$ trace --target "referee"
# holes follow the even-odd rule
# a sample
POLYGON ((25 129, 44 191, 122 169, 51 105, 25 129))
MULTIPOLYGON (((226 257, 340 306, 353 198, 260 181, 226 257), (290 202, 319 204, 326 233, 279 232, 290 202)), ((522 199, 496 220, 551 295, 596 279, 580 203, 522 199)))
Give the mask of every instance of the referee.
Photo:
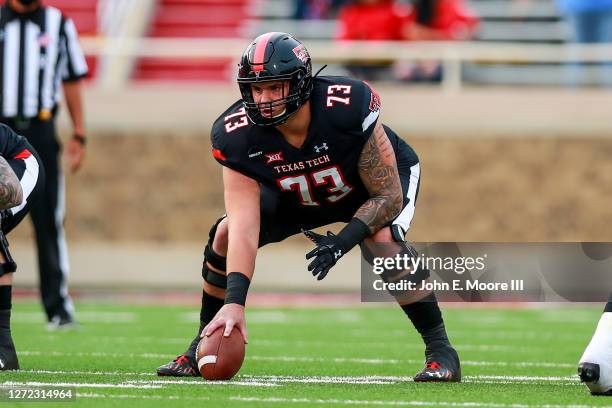
POLYGON ((67 290, 68 256, 63 227, 64 213, 64 182, 61 167, 61 146, 57 136, 55 122, 61 94, 61 83, 73 126, 73 136, 67 145, 67 159, 72 173, 78 170, 85 156, 85 135, 83 125, 83 110, 81 94, 81 79, 87 75, 87 67, 73 22, 55 8, 41 5, 41 0, 7 0, 0 10, 0 122, 6 124, 19 134, 25 136, 39 154, 47 175, 44 194, 31 210, 37 243, 41 294, 50 329, 67 328, 74 324, 73 306, 67 290))

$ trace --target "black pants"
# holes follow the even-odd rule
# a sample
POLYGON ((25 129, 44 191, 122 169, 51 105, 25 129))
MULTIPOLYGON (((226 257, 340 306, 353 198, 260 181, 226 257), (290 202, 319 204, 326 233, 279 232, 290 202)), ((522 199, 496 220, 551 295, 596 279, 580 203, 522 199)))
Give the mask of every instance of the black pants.
POLYGON ((42 121, 33 119, 25 123, 17 123, 11 120, 2 120, 19 134, 25 137, 38 153, 46 173, 45 187, 41 197, 32 207, 30 212, 35 232, 37 245, 41 295, 44 308, 49 321, 57 317, 61 319, 73 319, 73 305, 67 291, 67 277, 69 270, 68 255, 63 226, 64 218, 64 182, 61 170, 61 147, 56 133, 55 120, 42 121))

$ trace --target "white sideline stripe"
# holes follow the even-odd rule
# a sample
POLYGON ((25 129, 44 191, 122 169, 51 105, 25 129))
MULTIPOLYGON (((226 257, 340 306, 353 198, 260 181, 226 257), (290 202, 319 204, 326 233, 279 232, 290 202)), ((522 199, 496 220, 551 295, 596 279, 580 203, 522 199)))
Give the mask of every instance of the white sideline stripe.
MULTIPOLYGON (((361 358, 324 358, 304 357, 282 356, 249 356, 248 358, 253 360, 270 361, 299 362, 324 362, 347 363, 378 364, 423 364, 423 360, 415 360, 383 359, 361 358)), ((461 361, 461 364, 467 366, 491 366, 514 367, 535 367, 558 368, 575 368, 576 364, 562 363, 528 362, 483 361, 461 361)))
POLYGON ((254 380, 242 381, 240 379, 229 381, 207 381, 200 378, 195 378, 192 380, 182 380, 169 377, 167 380, 138 380, 126 381, 126 383, 133 384, 147 384, 163 386, 164 385, 178 385, 205 386, 232 385, 239 386, 264 387, 279 387, 280 385, 275 383, 258 381, 254 380))
POLYGON ((192 380, 183 380, 170 377, 164 380, 129 380, 125 383, 136 384, 152 384, 161 386, 166 385, 183 385, 187 384, 193 386, 206 386, 229 385, 241 386, 262 387, 279 387, 280 385, 276 383, 253 380, 245 380, 240 379, 228 381, 207 381, 200 378, 195 378, 192 380))
MULTIPOLYGON (((264 375, 238 375, 234 381, 221 381, 209 382, 198 379, 187 380, 170 378, 155 380, 125 380, 122 384, 147 384, 152 385, 185 384, 198 386, 219 385, 253 386, 266 387, 275 387, 291 383, 297 384, 301 383, 320 384, 350 384, 361 385, 365 384, 378 385, 391 385, 403 382, 412 382, 413 378, 409 376, 381 376, 377 375, 365 376, 286 376, 264 375)), ((488 384, 532 384, 545 385, 550 384, 582 387, 577 375, 571 376, 510 376, 488 375, 478 375, 476 376, 464 376, 463 381, 467 383, 488 384)), ((57 374, 88 375, 156 376, 152 372, 136 373, 68 371, 34 370, 24 370, 20 372, 55 375, 57 374)))
POLYGON ((54 357, 101 357, 108 358, 106 357, 121 358, 143 358, 160 359, 175 358, 176 354, 166 354, 144 353, 117 353, 95 352, 71 352, 73 353, 50 351, 19 351, 19 355, 54 357))
POLYGON ((107 394, 85 393, 77 393, 77 398, 101 398, 108 399, 106 398, 123 399, 143 399, 166 400, 164 399, 173 400, 189 400, 208 401, 211 399, 208 397, 197 397, 175 396, 146 395, 115 394, 107 394))
MULTIPOLYGON (((535 353, 547 350, 549 348, 539 347, 518 347, 507 345, 475 344, 461 344, 454 347, 459 351, 500 352, 531 352, 535 353)), ((134 344, 145 343, 174 344, 179 344, 183 345, 188 341, 184 338, 162 338, 146 336, 138 337, 112 336, 94 336, 97 341, 125 342, 134 344)), ((293 341, 270 339, 263 339, 257 338, 249 342, 254 346, 270 347, 289 346, 307 346, 309 347, 322 346, 330 347, 328 342, 313 340, 301 340, 293 341)), ((396 341, 386 341, 385 344, 392 344, 400 346, 405 349, 410 349, 423 350, 422 344, 410 343, 403 339, 399 339, 396 341)), ((380 347, 381 342, 355 341, 346 341, 342 347, 351 346, 374 347, 380 347)), ((44 337, 51 340, 56 340, 60 337, 56 334, 45 334, 44 337)))
MULTIPOLYGON (((426 406, 477 407, 512 408, 589 408, 589 406, 583 405, 535 405, 513 404, 486 403, 476 402, 448 402, 442 401, 438 402, 426 401, 358 400, 320 399, 294 398, 283 398, 237 397, 230 397, 228 400, 246 402, 265 402, 311 404, 333 404, 356 405, 376 405, 407 406, 426 406)), ((77 393, 77 398, 99 398, 130 399, 178 400, 210 401, 210 397, 169 396, 147 395, 113 394, 77 393)))
POLYGON ((404 401, 382 400, 353 400, 331 399, 288 398, 268 397, 269 398, 253 397, 242 397, 236 396, 228 398, 233 401, 254 402, 289 403, 312 404, 322 404, 367 405, 381 405, 404 406, 422 406, 429 407, 433 406, 472 407, 518 408, 586 408, 591 407, 585 405, 581 406, 575 405, 537 405, 511 404, 475 402, 457 402, 435 401, 404 401))
MULTIPOLYGON (((136 313, 128 312, 79 312, 78 320, 83 323, 87 322, 96 323, 130 323, 136 321, 138 317, 136 313)), ((42 312, 14 312, 11 317, 20 323, 35 323, 46 322, 46 318, 42 312)))
MULTIPOLYGON (((371 364, 423 364, 423 360, 412 360, 361 358, 354 358, 332 357, 328 358, 316 357, 274 356, 259 356, 255 355, 246 357, 251 360, 268 361, 297 362, 323 362, 346 363, 371 364)), ((172 358, 177 357, 173 354, 135 353, 75 352, 76 353, 55 352, 28 351, 21 351, 18 353, 22 355, 39 356, 58 356, 56 357, 69 356, 114 357, 121 358, 127 357, 132 358, 144 358, 159 359, 172 358)), ((465 360, 460 363, 465 366, 515 367, 558 368, 575 368, 577 364, 563 363, 530 362, 530 361, 517 362, 495 361, 477 361, 465 360)))
MULTIPOLYGON (((542 347, 519 347, 507 345, 477 344, 461 344, 454 347, 459 351, 498 352, 511 352, 540 353, 549 349, 542 347)), ((111 336, 95 336, 96 341, 124 342, 133 344, 146 343, 169 344, 178 344, 183 345, 188 341, 184 338, 161 338, 145 336, 139 337, 111 336)), ((262 339, 258 338, 253 340, 248 343, 254 346, 271 347, 287 346, 308 347, 324 346, 329 347, 329 342, 313 340, 301 340, 291 341, 271 339, 262 339)), ((410 349, 423 350, 422 344, 410 343, 403 339, 399 339, 396 341, 386 341, 385 344, 389 345, 391 344, 400 346, 405 349, 410 349)), ((381 342, 355 341, 346 341, 342 347, 350 346, 373 347, 380 347, 381 342)), ((44 334, 44 338, 51 340, 57 340, 61 337, 56 334, 44 334)))
MULTIPOLYGON (((495 339, 501 339, 505 341, 512 340, 549 340, 574 342, 578 340, 584 341, 584 336, 580 333, 547 333, 532 331, 526 331, 521 328, 520 330, 509 331, 503 330, 469 331, 458 329, 452 331, 453 338, 484 339, 490 340, 495 339)), ((352 329, 346 334, 352 338, 367 337, 372 338, 372 330, 358 329, 352 329)), ((396 330, 394 329, 384 333, 391 339, 395 338, 402 339, 406 337, 406 330, 396 330)))
MULTIPOLYGON (((381 376, 377 375, 365 376, 290 376, 264 375, 250 375, 246 374, 235 377, 241 380, 247 380, 262 381, 266 380, 285 381, 292 381, 307 378, 312 378, 327 381, 334 379, 346 379, 359 381, 369 379, 389 380, 398 381, 412 381, 412 376, 381 376)), ((132 376, 151 376, 156 378, 157 374, 153 372, 131 372, 109 371, 77 371, 55 370, 20 370, 15 372, 16 373, 48 374, 53 375, 59 374, 68 375, 90 375, 111 376, 115 375, 132 376)), ((476 380, 480 379, 487 380, 531 381, 578 381, 579 377, 577 375, 565 376, 517 376, 485 375, 476 375, 474 376, 463 376, 463 380, 476 380)))
MULTIPOLYGON (((360 376, 287 376, 265 375, 240 375, 240 379, 253 379, 258 381, 262 381, 267 379, 282 382, 286 382, 297 381, 305 379, 313 379, 324 382, 340 380, 351 380, 355 381, 372 380, 380 380, 410 382, 414 380, 412 376, 386 376, 382 375, 360 376)), ((463 379, 475 380, 479 379, 500 380, 533 381, 567 381, 571 380, 578 381, 579 379, 578 375, 566 376, 512 376, 490 375, 477 375, 475 376, 464 376, 463 379)))
MULTIPOLYGON (((454 346, 458 351, 501 352, 499 351, 516 352, 536 352, 544 350, 544 348, 518 347, 503 345, 492 345, 484 344, 480 345, 470 344, 463 344, 454 346)), ((249 343, 255 346, 273 347, 284 346, 324 346, 329 347, 329 343, 322 341, 314 341, 304 340, 292 341, 268 339, 254 339, 249 343)), ((404 340, 399 340, 395 342, 385 342, 385 344, 395 344, 405 349, 415 349, 419 350, 423 349, 423 344, 409 343, 404 340)), ((347 346, 380 347, 381 342, 355 342, 349 341, 343 344, 343 348, 347 346)), ((186 342, 183 338, 182 343, 186 342)))
POLYGON ((72 387, 95 388, 123 388, 146 389, 155 389, 162 388, 162 385, 148 384, 117 383, 81 383, 59 382, 60 383, 52 382, 23 382, 7 381, 0 384, 0 385, 5 386, 29 387, 27 386, 38 387, 50 386, 57 387, 72 387))
POLYGON ((157 374, 153 372, 127 372, 111 371, 107 372, 101 371, 75 371, 53 370, 27 370, 22 369, 16 372, 17 373, 46 374, 54 375, 58 374, 67 375, 84 375, 115 376, 113 375, 122 376, 157 376, 157 374))

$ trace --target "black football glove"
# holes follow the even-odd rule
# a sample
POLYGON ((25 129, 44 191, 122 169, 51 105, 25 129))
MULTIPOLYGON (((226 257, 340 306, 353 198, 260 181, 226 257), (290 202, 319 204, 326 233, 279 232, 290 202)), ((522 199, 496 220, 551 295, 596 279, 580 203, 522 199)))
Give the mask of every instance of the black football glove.
POLYGON ((313 276, 317 276, 317 280, 321 280, 325 278, 329 271, 344 254, 345 252, 338 236, 329 231, 328 231, 326 236, 307 230, 303 230, 304 235, 316 244, 316 248, 306 254, 306 259, 315 258, 308 266, 308 270, 312 272, 313 276))

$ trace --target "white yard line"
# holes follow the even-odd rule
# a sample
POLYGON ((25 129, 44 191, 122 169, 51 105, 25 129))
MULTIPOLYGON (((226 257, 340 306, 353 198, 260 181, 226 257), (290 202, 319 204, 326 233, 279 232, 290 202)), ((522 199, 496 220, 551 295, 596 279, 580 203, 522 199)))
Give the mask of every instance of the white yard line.
MULTIPOLYGON (((587 340, 583 333, 575 332, 563 333, 540 331, 532 331, 521 328, 516 330, 493 330, 489 329, 475 330, 453 329, 449 330, 449 334, 455 339, 460 339, 467 338, 469 342, 473 339, 483 339, 488 340, 492 339, 509 340, 533 340, 537 341, 548 340, 573 342, 577 340, 587 340)), ((373 331, 360 328, 361 329, 350 329, 346 334, 351 338, 371 338, 373 331)), ((406 337, 406 329, 391 329, 384 332, 388 339, 401 339, 406 337)))
MULTIPOLYGON (((454 347, 459 351, 499 352, 541 352, 545 348, 531 347, 519 347, 506 345, 476 344, 461 344, 454 347)), ((249 343, 255 346, 280 347, 302 346, 307 347, 323 346, 328 347, 330 346, 329 342, 320 341, 300 340, 294 341, 286 340, 264 339, 254 339, 249 343)), ((421 344, 411 343, 405 340, 389 341, 385 340, 384 345, 392 344, 405 349, 414 349, 421 350, 425 347, 421 344)), ((352 346, 371 347, 380 347, 383 343, 381 342, 357 341, 349 341, 342 344, 342 347, 352 346)))
MULTIPOLYGON (((138 320, 138 314, 131 312, 78 312, 78 321, 82 323, 131 323, 138 320)), ((39 312, 12 312, 12 318, 15 322, 24 323, 45 323, 46 319, 43 313, 39 312)))
POLYGON ((82 375, 105 376, 157 376, 156 372, 131 372, 109 371, 77 371, 55 370, 24 370, 22 369, 13 373, 21 373, 42 374, 57 375, 55 374, 66 375, 82 375))
MULTIPOLYGON (((353 384, 357 385, 364 384, 390 385, 405 382, 413 382, 412 376, 381 376, 377 375, 363 376, 287 376, 265 375, 239 375, 232 381, 207 382, 200 379, 181 379, 167 377, 163 379, 147 380, 125 380, 120 384, 129 385, 155 385, 159 386, 170 385, 191 385, 195 386, 224 385, 268 387, 280 386, 284 384, 298 384, 302 383, 325 384, 353 384)), ((486 384, 540 384, 545 385, 549 384, 569 386, 582 386, 577 376, 509 376, 487 375, 478 375, 476 376, 464 376, 463 381, 467 383, 486 384)), ((155 373, 145 372, 137 373, 71 371, 33 370, 25 370, 21 372, 37 374, 61 375, 93 375, 106 376, 121 375, 144 376, 148 377, 155 376, 155 373)), ((47 384, 56 385, 56 383, 44 383, 47 384)))
MULTIPOLYGON (((171 338, 149 337, 145 336, 139 337, 111 336, 95 336, 96 341, 105 342, 105 341, 137 344, 144 343, 170 344, 187 345, 190 339, 186 338, 171 338)), ((540 352, 547 349, 543 347, 519 347, 508 345, 478 344, 460 344, 455 347, 459 351, 500 352, 540 352)), ((330 346, 329 342, 313 340, 295 340, 297 341, 257 338, 250 341, 250 344, 254 346, 273 347, 289 347, 293 346, 302 347, 330 346)), ((392 344, 405 349, 414 349, 419 350, 423 349, 423 345, 409 342, 403 339, 398 339, 394 341, 385 340, 384 345, 392 344)), ((361 341, 352 341, 348 340, 343 346, 376 347, 381 347, 381 342, 361 341)), ((52 340, 58 340, 59 336, 55 334, 49 334, 43 337, 52 340)))
MULTIPOLYGON (((357 358, 324 358, 306 357, 284 356, 247 356, 248 359, 264 361, 304 362, 323 362, 346 363, 377 364, 423 364, 423 360, 412 360, 408 359, 404 360, 394 359, 357 358)), ((575 368, 576 364, 562 363, 528 362, 483 361, 476 361, 464 360, 460 363, 465 366, 489 366, 512 367, 535 367, 558 368, 575 368)))
POLYGON ((326 405, 331 404, 358 405, 375 405, 382 406, 386 405, 397 406, 421 406, 430 407, 434 406, 451 407, 482 407, 505 408, 589 408, 589 406, 565 405, 536 405, 514 404, 489 403, 475 402, 458 402, 436 401, 404 401, 382 400, 354 400, 332 399, 289 398, 281 398, 271 397, 267 398, 253 397, 230 397, 229 399, 233 401, 252 402, 281 403, 286 404, 290 403, 305 404, 322 404, 326 405))
POLYGON ((143 395, 117 394, 107 394, 85 393, 77 393, 77 398, 101 398, 108 399, 106 398, 119 399, 139 399, 170 400, 191 400, 204 401, 208 401, 211 399, 208 397, 198 397, 176 396, 143 395))
POLYGON ((166 354, 144 353, 118 353, 96 352, 68 352, 46 351, 19 351, 18 355, 53 357, 97 357, 110 358, 108 357, 117 358, 141 358, 162 359, 175 358, 177 354, 166 354))
MULTIPOLYGON (((346 363, 369 364, 423 364, 423 360, 399 359, 357 358, 333 357, 328 358, 320 357, 272 356, 260 356, 256 355, 252 356, 247 354, 247 359, 263 361, 302 362, 323 362, 346 363)), ((173 354, 140 353, 75 352, 73 353, 59 352, 26 351, 20 351, 18 354, 32 356, 59 357, 73 356, 74 357, 88 357, 139 358, 162 359, 173 358, 177 356, 173 354)), ((503 361, 480 361, 464 360, 460 363, 465 366, 472 366, 483 367, 487 366, 496 367, 524 367, 547 368, 575 368, 576 364, 564 363, 530 362, 530 361, 509 362, 503 361)))
MULTIPOLYGON (((476 408, 480 407, 503 408, 588 408, 591 406, 583 405, 538 405, 516 404, 489 403, 479 402, 422 401, 414 400, 410 401, 392 400, 361 400, 339 399, 284 398, 272 397, 263 398, 259 397, 243 397, 236 396, 229 397, 229 401, 248 402, 278 403, 287 405, 292 404, 327 405, 331 404, 346 405, 401 406, 432 407, 432 406, 449 407, 465 407, 476 408)), ((77 398, 131 399, 172 400, 203 401, 211 401, 210 397, 169 396, 116 394, 77 393, 77 398)))
POLYGON ((167 385, 181 385, 204 386, 232 385, 239 386, 271 387, 277 387, 281 385, 270 381, 259 381, 255 379, 243 381, 239 378, 231 381, 207 381, 200 379, 193 378, 192 380, 188 380, 173 378, 169 378, 165 380, 129 380, 125 383, 136 384, 149 384, 162 386, 167 385))
POLYGON ((122 383, 90 383, 56 382, 35 382, 31 381, 25 382, 7 381, 0 384, 1 386, 6 387, 72 387, 95 388, 123 388, 146 389, 158 389, 163 387, 161 385, 153 384, 144 384, 122 383))

